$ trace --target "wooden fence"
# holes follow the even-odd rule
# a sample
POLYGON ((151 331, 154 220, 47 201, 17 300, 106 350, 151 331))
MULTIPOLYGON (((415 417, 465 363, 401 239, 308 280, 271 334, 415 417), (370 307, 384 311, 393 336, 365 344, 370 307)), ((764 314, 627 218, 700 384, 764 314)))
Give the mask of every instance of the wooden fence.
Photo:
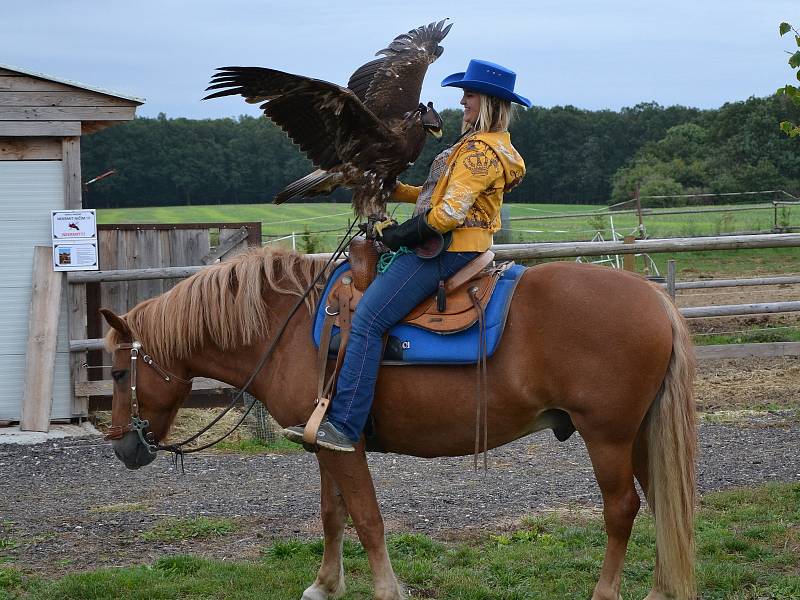
MULTIPOLYGON (((106 234, 107 253, 116 246, 118 256, 125 257, 114 262, 101 260, 104 271, 69 273, 68 282, 74 285, 101 286, 100 301, 116 311, 124 312, 147 294, 156 294, 166 290, 175 280, 195 273, 220 256, 219 248, 224 250, 234 231, 248 229, 247 243, 253 244, 261 236, 259 224, 240 224, 225 225, 167 226, 151 226, 158 235, 161 252, 146 261, 128 247, 143 248, 149 243, 136 233, 141 226, 113 226, 114 234, 106 234), (198 234, 210 227, 220 227, 218 252, 210 252, 208 231, 198 234), (186 247, 192 248, 192 259, 186 258, 186 247), (185 228, 189 233, 171 233, 185 228), (117 268, 107 269, 112 263, 117 268)), ((690 251, 720 249, 785 247, 800 247, 800 234, 769 234, 744 236, 723 236, 707 238, 677 238, 661 240, 641 240, 630 243, 618 242, 589 242, 526 244, 506 244, 493 247, 499 259, 522 259, 690 251)), ((750 344, 697 347, 698 358, 731 358, 749 356, 800 356, 800 343, 783 342, 775 344, 750 344)), ((687 316, 719 316, 723 314, 754 314, 746 311, 771 312, 800 310, 800 301, 719 307, 700 307, 681 310, 687 316)), ((109 380, 85 381, 75 383, 76 395, 97 396, 111 394, 112 385, 109 380)), ((101 331, 90 330, 87 338, 70 340, 70 349, 77 354, 102 347, 101 331)), ((737 280, 718 280, 701 282, 679 282, 674 285, 679 289, 693 287, 734 286, 737 280)), ((193 390, 217 390, 230 387, 212 380, 196 379, 193 390)), ((798 278, 775 278, 774 284, 797 283, 798 278)), ((214 398, 194 401, 188 405, 214 404, 214 398)), ((762 279, 745 280, 744 285, 765 285, 762 279)))
MULTIPOLYGON (((104 272, 124 270, 136 273, 154 269, 198 269, 241 252, 248 247, 261 245, 261 222, 243 222, 239 223, 156 224, 122 224, 98 226, 99 263, 104 272)), ((167 291, 187 275, 170 273, 168 277, 150 278, 106 278, 87 280, 67 278, 71 285, 85 288, 86 305, 77 320, 86 324, 85 337, 100 341, 108 328, 99 313, 99 308, 108 308, 119 314, 125 313, 139 302, 167 291)), ((102 381, 102 369, 84 368, 75 370, 74 392, 83 415, 89 411, 89 398, 101 390, 106 390, 107 384, 102 381)), ((70 346, 74 360, 89 367, 110 364, 110 358, 102 349, 102 343, 75 348, 71 340, 70 346)), ((216 389, 218 385, 200 385, 195 386, 195 390, 216 389)), ((83 272, 75 272, 70 275, 78 275, 83 272)))

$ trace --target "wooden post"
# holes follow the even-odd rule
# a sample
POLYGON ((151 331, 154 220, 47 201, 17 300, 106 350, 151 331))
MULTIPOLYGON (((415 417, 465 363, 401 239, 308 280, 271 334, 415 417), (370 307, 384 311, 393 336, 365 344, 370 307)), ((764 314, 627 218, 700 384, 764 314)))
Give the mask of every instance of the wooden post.
POLYGON ((772 229, 774 233, 778 233, 778 206, 777 202, 773 199, 772 203, 773 205, 773 227, 772 229))
MULTIPOLYGON (((82 209, 81 165, 80 160, 80 137, 69 137, 62 140, 62 149, 64 173, 66 208, 72 210, 82 209)), ((67 304, 68 334, 70 339, 82 339, 87 337, 87 307, 86 284, 67 285, 67 304)), ((77 383, 88 381, 86 370, 81 367, 87 360, 87 354, 83 352, 70 353, 70 362, 72 401, 72 407, 71 412, 73 416, 82 417, 88 415, 88 396, 77 396, 74 392, 77 383)))
POLYGON ((25 375, 20 430, 48 432, 52 407, 54 374, 60 302, 61 298, 62 276, 53 270, 52 247, 36 246, 34 250, 33 276, 29 320, 25 375))
POLYGON ((669 259, 667 262, 667 292, 674 301, 676 297, 676 268, 676 261, 673 259, 669 259))
POLYGON ((641 204, 640 195, 640 187, 638 182, 635 189, 635 208, 638 218, 638 233, 636 237, 639 239, 644 239, 644 234, 645 230, 643 220, 642 208, 641 204))
MULTIPOLYGON (((636 272, 635 261, 635 254, 625 254, 623 257, 623 269, 627 271, 636 272)), ((623 244, 634 244, 635 240, 635 236, 630 235, 623 237, 623 244)))
POLYGON ((500 214, 501 228, 494 236, 494 243, 502 244, 505 243, 509 243, 513 241, 513 236, 511 230, 512 226, 510 216, 510 210, 509 206, 504 204, 501 208, 500 214))

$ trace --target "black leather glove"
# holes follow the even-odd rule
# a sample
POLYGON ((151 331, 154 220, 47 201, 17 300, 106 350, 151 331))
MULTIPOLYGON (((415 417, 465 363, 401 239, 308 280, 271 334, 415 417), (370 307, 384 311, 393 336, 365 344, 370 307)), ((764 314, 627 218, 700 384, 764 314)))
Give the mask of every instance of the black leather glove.
POLYGON ((429 239, 436 237, 442 238, 440 233, 428 225, 426 218, 426 213, 422 213, 398 225, 392 225, 384 228, 381 235, 381 239, 384 244, 393 251, 397 251, 402 245, 412 249, 421 245, 429 239))

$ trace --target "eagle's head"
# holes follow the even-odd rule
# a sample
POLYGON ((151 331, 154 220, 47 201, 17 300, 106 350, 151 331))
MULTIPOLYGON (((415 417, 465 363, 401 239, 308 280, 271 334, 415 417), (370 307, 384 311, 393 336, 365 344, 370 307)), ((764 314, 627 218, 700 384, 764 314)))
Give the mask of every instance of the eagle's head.
POLYGON ((421 117, 422 124, 427 133, 429 133, 438 139, 441 138, 442 134, 443 122, 438 112, 433 107, 433 103, 428 101, 427 106, 421 103, 418 108, 418 111, 421 117))

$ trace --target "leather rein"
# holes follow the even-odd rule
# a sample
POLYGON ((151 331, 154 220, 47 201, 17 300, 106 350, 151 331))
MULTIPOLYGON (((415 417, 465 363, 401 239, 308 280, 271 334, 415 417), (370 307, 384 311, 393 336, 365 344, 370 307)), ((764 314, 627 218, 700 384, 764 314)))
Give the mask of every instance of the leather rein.
POLYGON ((168 383, 176 382, 191 386, 192 380, 181 378, 162 367, 149 355, 144 352, 140 341, 118 344, 114 351, 130 349, 130 421, 125 426, 110 426, 104 439, 109 440, 121 439, 128 431, 136 431, 140 441, 152 455, 161 450, 174 453, 176 457, 204 450, 215 445, 229 436, 242 424, 252 409, 257 399, 253 398, 243 415, 238 420, 225 434, 210 442, 196 447, 184 448, 209 430, 234 408, 268 360, 288 326, 291 319, 326 272, 328 267, 342 254, 352 238, 356 236, 359 232, 350 237, 351 231, 357 222, 353 221, 338 247, 326 264, 301 295, 284 320, 281 326, 262 355, 256 367, 245 383, 223 411, 196 433, 181 442, 164 445, 157 441, 152 431, 148 431, 149 421, 140 417, 137 395, 137 365, 140 353, 144 363, 152 368, 168 383))

